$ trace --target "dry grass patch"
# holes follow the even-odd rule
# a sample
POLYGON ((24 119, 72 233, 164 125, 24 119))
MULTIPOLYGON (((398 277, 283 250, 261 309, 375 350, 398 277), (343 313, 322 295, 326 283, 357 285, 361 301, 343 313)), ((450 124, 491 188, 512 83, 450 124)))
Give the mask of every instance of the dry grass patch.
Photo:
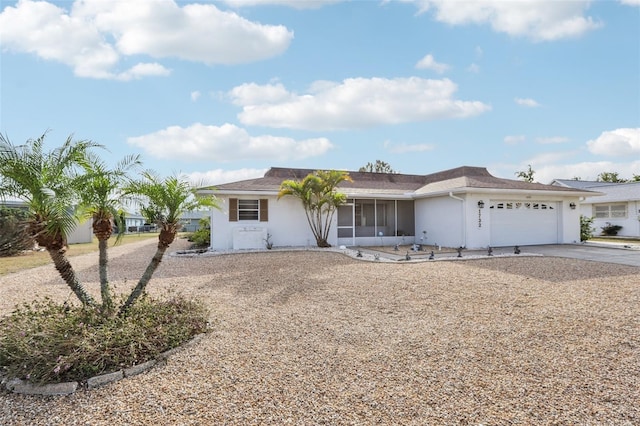
MULTIPOLYGON (((49 254, 45 251, 29 251, 10 257, 0 257, 0 275, 2 275, 18 271, 48 264, 52 262, 49 254)), ((67 254, 70 257, 77 256, 98 251, 98 241, 94 239, 91 243, 70 244, 67 254)), ((137 242, 158 237, 158 233, 146 233, 142 234, 129 234, 124 236, 119 244, 125 244, 137 242)), ((109 247, 115 246, 115 236, 109 242, 109 247)))

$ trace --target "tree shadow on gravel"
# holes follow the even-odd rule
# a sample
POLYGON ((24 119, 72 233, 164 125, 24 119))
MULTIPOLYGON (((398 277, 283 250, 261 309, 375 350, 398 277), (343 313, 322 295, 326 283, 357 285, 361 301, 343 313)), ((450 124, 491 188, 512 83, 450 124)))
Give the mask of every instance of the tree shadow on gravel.
POLYGON ((475 260, 469 266, 482 268, 550 282, 569 282, 579 280, 587 280, 638 275, 638 267, 582 260, 553 257, 511 257, 509 258, 502 258, 475 260))

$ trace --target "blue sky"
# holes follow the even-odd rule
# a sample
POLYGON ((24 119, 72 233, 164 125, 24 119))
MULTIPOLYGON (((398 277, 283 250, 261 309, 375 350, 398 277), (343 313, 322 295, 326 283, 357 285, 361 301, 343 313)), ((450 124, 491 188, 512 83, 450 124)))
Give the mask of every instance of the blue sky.
POLYGON ((555 178, 595 179, 600 172, 616 171, 625 179, 640 173, 640 0, 578 1, 477 0, 329 1, 302 0, 152 1, 3 1, 0 17, 0 131, 16 144, 49 130, 48 143, 56 147, 72 133, 76 139, 90 139, 109 147, 103 157, 112 164, 127 154, 140 153, 146 166, 166 175, 179 172, 213 184, 261 176, 270 166, 354 170, 379 158, 401 173, 426 174, 464 165, 487 167, 495 176, 511 178, 531 164, 537 181, 548 183, 555 178))

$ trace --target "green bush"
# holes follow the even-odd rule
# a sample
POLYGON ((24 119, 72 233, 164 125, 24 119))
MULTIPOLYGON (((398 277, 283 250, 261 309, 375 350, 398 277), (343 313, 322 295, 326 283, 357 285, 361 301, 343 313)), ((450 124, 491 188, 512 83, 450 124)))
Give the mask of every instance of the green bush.
POLYGON ((195 247, 208 247, 210 244, 210 236, 211 234, 210 229, 199 229, 188 236, 188 241, 192 242, 195 247))
POLYGON ((210 244, 211 231, 210 228, 210 219, 207 215, 199 220, 199 229, 188 236, 188 241, 192 242, 194 247, 208 247, 210 244))
POLYGON ((592 225, 593 225, 594 217, 588 217, 581 215, 580 218, 580 235, 581 241, 586 241, 592 238, 594 229, 592 225))
POLYGON ((613 236, 617 235, 618 231, 620 231, 623 227, 619 225, 612 225, 611 223, 607 222, 605 226, 601 227, 602 231, 602 235, 607 236, 613 236))
POLYGON ((5 257, 12 256, 22 251, 34 248, 34 241, 30 236, 27 230, 26 221, 28 214, 25 210, 12 208, 0 207, 0 257, 5 257))
POLYGON ((178 297, 165 301, 158 301, 147 297, 135 304, 125 317, 105 317, 96 309, 60 305, 48 299, 24 305, 0 321, 0 366, 9 376, 24 379, 38 384, 85 380, 93 376, 115 371, 145 362, 155 358, 161 353, 184 343, 196 335, 207 331, 209 313, 202 303, 178 297))

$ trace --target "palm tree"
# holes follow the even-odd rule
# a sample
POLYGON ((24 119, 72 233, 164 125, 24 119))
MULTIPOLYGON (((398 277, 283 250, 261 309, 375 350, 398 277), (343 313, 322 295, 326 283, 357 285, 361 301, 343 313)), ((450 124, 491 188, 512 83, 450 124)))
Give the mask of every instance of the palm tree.
POLYGON ((281 183, 278 199, 284 196, 293 196, 301 200, 309 224, 316 240, 318 247, 330 247, 328 236, 334 213, 338 207, 346 201, 346 195, 335 190, 342 181, 353 181, 348 173, 343 171, 323 171, 319 170, 306 176, 302 181, 292 180, 286 180, 281 183))
POLYGON ((0 176, 2 191, 25 201, 29 209, 28 230, 40 246, 45 248, 51 257, 58 272, 73 292, 84 305, 94 305, 94 300, 86 291, 79 281, 65 254, 67 249, 67 236, 77 225, 76 211, 72 206, 78 201, 76 192, 79 168, 88 164, 89 149, 100 146, 93 142, 85 140, 74 141, 70 135, 62 146, 48 152, 43 151, 46 133, 34 140, 30 139, 23 145, 15 145, 4 136, 0 134, 0 176))
POLYGON ((108 281, 108 255, 107 251, 108 241, 112 235, 114 222, 118 228, 117 243, 124 234, 125 226, 121 213, 122 209, 122 195, 120 190, 128 181, 127 173, 141 164, 140 160, 138 155, 129 155, 121 160, 114 169, 109 169, 101 159, 92 156, 90 164, 86 169, 86 174, 80 178, 82 212, 85 217, 92 219, 92 230, 98 240, 99 254, 99 269, 102 309, 105 314, 111 314, 113 310, 113 302, 108 281))
POLYGON ((131 182, 125 189, 126 193, 138 199, 147 213, 151 215, 150 220, 156 223, 160 230, 159 239, 156 252, 136 286, 120 309, 119 315, 125 314, 134 303, 143 293, 153 274, 158 267, 167 249, 174 240, 181 226, 180 217, 184 212, 203 207, 219 207, 214 196, 202 197, 196 196, 197 186, 190 183, 185 176, 171 176, 163 179, 151 171, 147 171, 142 174, 142 179, 131 182))
POLYGON ((515 173, 516 177, 526 182, 533 183, 534 181, 534 176, 535 172, 532 168, 531 165, 528 165, 528 169, 525 171, 519 171, 515 173))
POLYGON ((399 173, 393 169, 390 164, 384 161, 380 160, 376 160, 374 164, 369 162, 364 166, 359 168, 359 172, 383 173, 390 174, 394 174, 399 173))

